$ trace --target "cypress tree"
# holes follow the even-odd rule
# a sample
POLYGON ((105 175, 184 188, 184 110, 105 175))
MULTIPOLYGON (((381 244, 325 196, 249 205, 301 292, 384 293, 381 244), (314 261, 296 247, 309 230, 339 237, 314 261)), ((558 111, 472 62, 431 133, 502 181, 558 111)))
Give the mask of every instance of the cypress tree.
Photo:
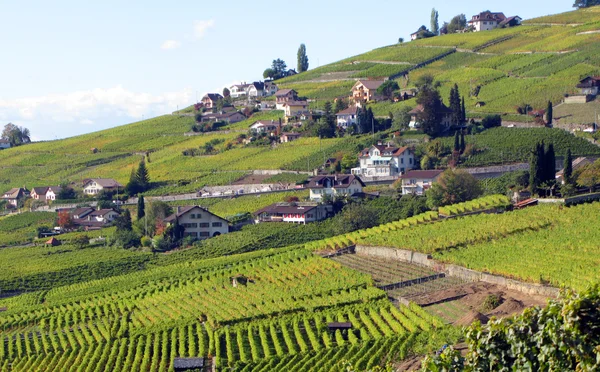
POLYGON ((465 136, 464 132, 461 132, 460 147, 460 152, 463 154, 466 148, 465 140, 465 136))
POLYGON ((530 178, 529 182, 531 194, 535 194, 540 183, 538 178, 539 168, 539 159, 538 152, 539 144, 536 144, 536 149, 532 152, 530 162, 530 178))
POLYGON ((145 205, 144 196, 142 195, 143 196, 139 196, 137 206, 137 219, 139 220, 145 216, 145 205))
POLYGON ((572 166, 572 156, 570 148, 569 147, 566 154, 564 167, 563 178, 565 184, 571 184, 572 182, 572 173, 573 169, 572 166))
POLYGON ((457 131, 455 132, 454 141, 454 152, 460 152, 460 146, 459 131, 457 131))
POLYGON ((140 191, 140 187, 137 176, 135 168, 132 168, 129 181, 126 186, 125 189, 126 193, 131 196, 136 194, 140 191))
POLYGON ((546 122, 547 126, 552 126, 553 116, 553 106, 551 101, 548 101, 546 113, 546 122))
POLYGON ((545 168, 545 177, 544 181, 549 182, 555 180, 556 167, 555 162, 555 153, 554 148, 551 142, 547 147, 545 153, 545 162, 544 160, 545 168))
POLYGON ((452 112, 452 124, 460 124, 462 115, 461 102, 458 85, 456 83, 453 88, 451 88, 449 100, 450 104, 450 108, 452 112))
POLYGON ((149 188, 150 179, 148 171, 145 165, 145 161, 142 159, 140 162, 138 169, 136 173, 137 182, 138 182, 140 188, 140 192, 142 192, 148 190, 149 188))
POLYGON ((461 123, 465 123, 466 121, 466 112, 464 96, 462 97, 461 110, 461 123))

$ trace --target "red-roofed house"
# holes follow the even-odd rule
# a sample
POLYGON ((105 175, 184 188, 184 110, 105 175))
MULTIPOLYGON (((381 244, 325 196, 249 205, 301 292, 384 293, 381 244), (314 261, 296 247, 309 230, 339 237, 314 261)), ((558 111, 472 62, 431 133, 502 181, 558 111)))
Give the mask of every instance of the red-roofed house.
POLYGON ((400 178, 402 181, 402 195, 410 194, 423 195, 426 190, 430 188, 433 184, 440 176, 443 172, 443 170, 410 170, 401 176, 400 178))
POLYGON ((382 80, 358 80, 352 88, 352 99, 357 103, 370 101, 377 100, 379 97, 376 90, 385 82, 382 80))
POLYGON ((359 175, 363 177, 383 177, 398 176, 404 173, 408 170, 413 169, 415 165, 414 152, 407 147, 400 147, 394 146, 389 143, 385 145, 379 143, 363 150, 359 155, 360 166, 351 170, 352 174, 359 175))

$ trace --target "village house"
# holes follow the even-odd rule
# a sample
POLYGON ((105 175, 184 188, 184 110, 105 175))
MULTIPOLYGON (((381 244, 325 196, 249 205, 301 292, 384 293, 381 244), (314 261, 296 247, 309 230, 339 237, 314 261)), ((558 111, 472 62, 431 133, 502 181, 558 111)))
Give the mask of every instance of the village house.
MULTIPOLYGON (((593 163, 596 161, 596 158, 590 157, 576 157, 572 162, 572 170, 574 171, 580 168, 593 163)), ((565 183, 564 178, 564 168, 563 168, 555 174, 556 181, 560 183, 560 184, 564 184, 565 183)))
POLYGON ((600 84, 600 76, 589 76, 579 81, 576 87, 580 89, 580 94, 585 95, 590 95, 594 96, 598 95, 600 84))
POLYGON ((3 194, 2 199, 6 201, 8 205, 14 208, 19 208, 19 202, 21 201, 30 195, 30 191, 25 188, 13 188, 3 194))
POLYGON ((275 94, 276 100, 276 109, 280 110, 284 110, 284 104, 290 101, 296 101, 298 100, 298 96, 296 91, 292 89, 280 89, 282 90, 278 90, 275 94))
POLYGON ((240 84, 236 84, 232 85, 229 89, 231 98, 237 98, 248 95, 248 89, 250 85, 244 82, 240 84))
POLYGON ((288 101, 283 104, 284 113, 287 118, 296 117, 309 114, 308 105, 308 101, 288 101))
POLYGON ((164 223, 173 224, 176 220, 184 229, 184 235, 199 239, 204 239, 228 233, 229 231, 229 224, 227 220, 214 214, 203 208, 198 206, 187 206, 183 207, 177 207, 176 212, 164 219, 164 223))
POLYGON ((469 25, 475 32, 491 30, 496 28, 509 27, 520 25, 522 20, 519 16, 506 17, 502 12, 493 12, 485 11, 473 16, 472 18, 468 23, 469 25))
MULTIPOLYGON (((420 128, 421 124, 421 116, 424 111, 423 105, 419 104, 413 109, 408 113, 411 115, 411 119, 409 123, 409 128, 416 129, 420 128)), ((440 111, 442 115, 441 124, 445 129, 449 129, 452 124, 452 111, 446 106, 442 103, 440 111)))
POLYGON ((377 93, 377 89, 385 82, 382 80, 358 80, 352 88, 352 94, 351 99, 358 104, 365 102, 376 100, 380 97, 377 93))
POLYGON ((95 209, 91 207, 82 207, 72 210, 70 213, 73 220, 84 219, 86 216, 95 211, 95 209))
POLYGON ((359 155, 359 167, 353 168, 350 173, 364 177, 396 177, 415 167, 415 162, 414 153, 407 147, 400 147, 394 146, 389 143, 384 146, 381 142, 363 150, 359 155))
POLYGON ((255 212, 256 222, 282 222, 302 224, 323 220, 333 215, 333 206, 328 204, 306 203, 297 202, 299 203, 277 203, 270 205, 255 212))
POLYGON ((250 127, 251 132, 252 131, 256 131, 256 133, 270 133, 277 130, 279 123, 272 120, 268 121, 262 120, 254 122, 250 127))
POLYGON ((346 129, 355 125, 360 125, 358 117, 358 112, 359 108, 356 106, 351 106, 339 112, 336 114, 337 122, 337 126, 341 128, 346 129))
POLYGON ((89 179, 84 180, 83 185, 83 193, 86 195, 96 195, 103 191, 117 191, 118 193, 119 188, 123 189, 123 185, 122 185, 113 179, 99 178, 95 178, 89 179))
POLYGON ((50 187, 45 186, 43 187, 33 187, 31 193, 30 192, 30 197, 35 200, 44 201, 46 200, 46 194, 49 188, 50 187))
POLYGON ((0 139, 0 149, 7 149, 11 147, 10 141, 5 139, 0 139))
POLYGON ((268 80, 264 82, 264 90, 263 94, 266 98, 266 96, 271 96, 277 93, 278 89, 277 85, 273 82, 269 80, 268 80))
POLYGON ((207 93, 202 99, 201 101, 204 107, 210 109, 216 107, 218 101, 223 99, 223 96, 217 93, 207 93))
POLYGON ((409 170, 404 174, 400 177, 402 184, 402 194, 405 195, 409 194, 422 195, 433 185, 443 172, 443 170, 409 170))
POLYGON ((112 209, 100 209, 92 212, 88 214, 84 217, 87 221, 100 222, 106 224, 113 222, 121 214, 112 209))
POLYGON ((202 115, 201 122, 207 122, 212 121, 219 122, 236 123, 245 120, 246 118, 242 113, 238 111, 232 112, 210 113, 202 115))
POLYGON ((366 186, 363 181, 357 176, 353 175, 340 174, 336 175, 318 176, 311 178, 307 186, 310 191, 310 200, 313 201, 319 202, 325 197, 329 197, 333 198, 338 197, 351 196, 357 193, 362 193, 362 188, 366 186))
POLYGON ((45 197, 46 200, 51 200, 53 201, 57 199, 59 197, 58 196, 62 190, 62 187, 58 186, 50 186, 47 190, 45 197))
POLYGON ((291 142, 300 138, 302 136, 298 133, 294 133, 290 132, 288 133, 282 133, 280 140, 281 143, 291 142))

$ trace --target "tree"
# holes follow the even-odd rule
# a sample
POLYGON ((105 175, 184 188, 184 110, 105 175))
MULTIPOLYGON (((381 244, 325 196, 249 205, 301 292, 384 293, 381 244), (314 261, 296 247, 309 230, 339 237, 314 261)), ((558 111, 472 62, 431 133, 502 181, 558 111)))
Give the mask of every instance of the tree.
POLYGON ((226 87, 224 87, 222 93, 224 98, 225 97, 230 97, 230 90, 226 87))
POLYGON ((344 110, 344 109, 348 108, 348 105, 345 100, 341 99, 338 98, 335 104, 334 112, 337 113, 344 110))
POLYGON ((552 126, 553 118, 553 106, 551 101, 548 101, 547 105, 546 116, 546 122, 547 126, 551 127, 552 126))
POLYGON ((461 132, 460 147, 460 152, 463 154, 466 148, 465 140, 465 136, 464 132, 461 132))
POLYGON ((275 71, 271 68, 268 68, 264 70, 263 74, 263 78, 266 79, 274 79, 275 75, 275 71))
POLYGON ((450 22, 447 27, 447 29, 449 34, 465 29, 467 26, 467 20, 465 15, 463 14, 459 14, 452 18, 450 22))
POLYGON ((121 215, 114 220, 114 225, 116 226, 116 230, 118 231, 122 230, 131 231, 132 229, 132 224, 131 215, 128 209, 125 209, 121 215))
POLYGON ((77 249, 82 249, 86 247, 89 243, 89 236, 85 235, 80 235, 74 238, 71 242, 77 249))
POLYGON ((345 206, 340 213, 335 219, 333 223, 333 230, 338 234, 343 234, 349 232, 372 227, 378 224, 378 214, 376 210, 365 204, 361 203, 352 203, 345 206))
POLYGON ((438 91, 427 86, 424 86, 419 92, 416 100, 418 104, 422 105, 423 110, 419 115, 419 121, 423 132, 432 137, 440 135, 442 131, 442 127, 441 123, 442 119, 441 108, 442 103, 438 91))
POLYGON ((572 166, 572 156, 570 148, 567 151, 565 158, 564 164, 563 179, 565 184, 572 184, 573 179, 572 178, 573 169, 572 166))
POLYGON ((63 184, 57 196, 58 199, 65 200, 70 200, 75 199, 77 198, 77 194, 74 189, 69 187, 65 184, 63 184))
POLYGON ((552 142, 545 148, 544 157, 545 159, 544 163, 545 167, 544 176, 544 182, 551 183, 555 182, 556 168, 555 152, 552 142))
POLYGON ((19 146, 19 145, 31 142, 29 129, 22 127, 16 125, 11 123, 9 123, 4 126, 1 137, 3 139, 9 141, 11 147, 19 146))
POLYGON ((138 181, 137 174, 135 167, 131 170, 129 181, 126 185, 125 188, 125 192, 129 195, 135 195, 141 192, 142 192, 141 186, 140 185, 138 181))
POLYGON ((461 123, 465 123, 467 118, 466 113, 465 103, 464 96, 463 96, 461 100, 461 123))
POLYGON ((145 215, 145 205, 144 196, 142 195, 138 198, 137 207, 137 218, 138 220, 142 219, 145 215))
POLYGON ((460 152, 460 142, 459 131, 457 131, 455 132, 454 141, 454 147, 453 151, 456 152, 460 152))
POLYGON ((461 100, 458 86, 455 84, 453 88, 451 88, 449 99, 450 107, 449 107, 452 112, 451 117, 451 122, 456 125, 462 124, 462 113, 461 100))
POLYGON ((433 8, 431 13, 430 28, 431 33, 436 34, 434 35, 439 35, 439 15, 435 8, 433 8))
POLYGON ((433 87, 434 79, 433 75, 427 73, 420 76, 419 76, 415 82, 415 85, 420 89, 421 89, 426 86, 429 87, 433 87))
POLYGON ((306 54, 306 49, 305 44, 301 44, 298 50, 297 55, 297 72, 299 73, 307 71, 309 67, 309 62, 308 58, 306 54))
POLYGON ((397 82, 393 80, 387 80, 377 88, 377 93, 381 95, 386 99, 391 99, 394 91, 399 89, 399 86, 397 82))
POLYGON ((286 63, 282 60, 281 59, 277 59, 272 61, 272 67, 271 65, 272 74, 271 78, 276 79, 278 79, 286 76, 287 72, 287 67, 286 63))
POLYGON ((457 170, 447 169, 426 193, 427 199, 427 205, 431 208, 435 208, 446 205, 459 203, 477 198, 482 194, 482 190, 478 180, 464 170, 457 170))
POLYGON ((64 229, 69 229, 73 227, 73 221, 71 216, 69 212, 67 211, 59 211, 57 215, 57 225, 64 229))
POLYGON ((600 5, 600 0, 575 0, 573 7, 578 9, 585 8, 593 6, 600 5))
POLYGON ((404 38, 400 37, 398 40, 398 43, 403 43, 404 42, 404 38))
POLYGON ((139 166, 136 173, 136 178, 142 192, 147 191, 150 187, 150 179, 148 171, 146 167, 144 159, 142 159, 139 164, 139 166))
POLYGON ((590 189, 590 192, 593 192, 593 188, 600 183, 600 160, 598 160, 593 163, 585 166, 577 178, 577 184, 582 187, 586 187, 590 189))
POLYGON ((482 120, 482 126, 487 129, 495 127, 500 127, 501 125, 501 116, 496 114, 497 115, 486 115, 482 120))
POLYGON ((409 107, 403 106, 393 115, 392 126, 392 128, 396 130, 407 129, 409 125, 411 118, 410 112, 411 110, 409 107))
POLYGON ((420 39, 429 38, 437 35, 435 34, 429 30, 423 25, 417 30, 416 35, 416 39, 420 39))

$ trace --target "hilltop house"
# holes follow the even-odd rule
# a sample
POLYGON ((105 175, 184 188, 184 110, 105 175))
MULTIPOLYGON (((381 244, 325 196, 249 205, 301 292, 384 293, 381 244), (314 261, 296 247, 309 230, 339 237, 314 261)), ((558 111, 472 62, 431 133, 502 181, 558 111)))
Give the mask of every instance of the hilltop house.
POLYGON ((333 207, 329 204, 307 203, 275 203, 259 210, 253 213, 256 217, 256 222, 284 222, 302 224, 319 221, 327 218, 333 215, 333 207))
POLYGON ((207 108, 211 109, 215 107, 218 101, 223 99, 223 96, 217 93, 207 93, 202 99, 201 101, 204 107, 207 108))
POLYGON ((0 139, 0 149, 7 149, 11 147, 10 141, 5 139, 0 139))
POLYGON ((45 199, 48 200, 56 200, 59 194, 62 190, 62 187, 58 186, 49 186, 47 190, 45 195, 45 199))
POLYGON ((309 114, 308 105, 308 101, 286 101, 283 105, 284 112, 287 118, 300 116, 309 114))
POLYGON ((377 93, 377 89, 385 82, 382 80, 358 80, 352 88, 352 94, 351 99, 358 104, 365 102, 376 100, 380 97, 377 93))
MULTIPOLYGON (((412 129, 416 129, 420 127, 421 121, 421 116, 424 111, 423 105, 419 104, 412 110, 408 113, 412 116, 408 126, 412 129)), ((442 117, 441 123, 444 128, 447 129, 452 125, 452 111, 446 106, 442 103, 440 111, 441 111, 442 117)))
POLYGON ((21 201, 30 195, 30 191, 25 188, 13 188, 3 194, 2 199, 6 201, 8 205, 18 209, 19 203, 21 201))
POLYGON ((43 187, 33 187, 30 196, 32 199, 37 200, 44 201, 46 198, 46 194, 49 188, 50 187, 45 186, 43 187))
POLYGON ((84 180, 83 185, 83 193, 86 195, 96 195, 103 191, 118 191, 119 188, 123 189, 123 186, 113 179, 97 178, 89 179, 84 180))
POLYGON ((272 120, 268 121, 262 120, 261 121, 257 121, 250 126, 250 130, 256 131, 258 133, 269 133, 277 130, 279 123, 272 120))
POLYGON ((292 101, 296 101, 298 100, 298 96, 296 91, 292 89, 280 89, 282 90, 278 90, 275 94, 276 100, 276 109, 280 110, 284 110, 284 104, 287 102, 292 101))
POLYGON ((176 212, 163 220, 167 223, 172 225, 176 220, 182 226, 184 227, 184 235, 199 239, 204 239, 228 233, 229 231, 229 225, 227 220, 218 216, 199 206, 187 206, 183 207, 177 207, 176 212))
POLYGON ((475 32, 490 30, 497 28, 510 27, 520 25, 522 20, 519 16, 506 17, 502 12, 495 12, 485 11, 475 15, 474 15, 470 21, 468 21, 469 26, 472 27, 475 32))
POLYGON ((318 202, 322 200, 326 195, 333 198, 339 196, 351 196, 357 193, 362 193, 362 188, 366 186, 363 181, 356 175, 350 175, 340 174, 338 175, 318 176, 311 178, 307 186, 310 191, 310 200, 318 202))
POLYGON ((231 98, 237 98, 248 95, 248 89, 251 85, 244 82, 240 84, 236 84, 232 85, 229 89, 231 98))
POLYGON ((409 170, 399 178, 402 180, 402 195, 410 194, 423 195, 426 190, 430 188, 433 184, 440 176, 443 172, 443 170, 409 170))
POLYGON ((346 129, 354 125, 360 125, 358 117, 358 112, 359 108, 356 106, 351 106, 346 109, 341 111, 336 114, 337 122, 338 127, 346 129))
POLYGON ((97 230, 102 228, 113 222, 120 214, 112 209, 102 209, 96 210, 90 207, 82 207, 72 210, 70 213, 74 227, 75 226, 83 228, 87 231, 90 230, 97 230))
POLYGON ((381 142, 363 150, 359 155, 359 167, 352 168, 351 173, 365 177, 394 177, 403 174, 408 170, 413 169, 415 165, 414 153, 407 147, 401 147, 393 146, 389 143, 384 146, 381 142))
POLYGON ((582 95, 590 95, 594 96, 598 95, 600 84, 600 76, 589 76, 579 81, 578 85, 577 83, 577 88, 579 88, 582 95))

